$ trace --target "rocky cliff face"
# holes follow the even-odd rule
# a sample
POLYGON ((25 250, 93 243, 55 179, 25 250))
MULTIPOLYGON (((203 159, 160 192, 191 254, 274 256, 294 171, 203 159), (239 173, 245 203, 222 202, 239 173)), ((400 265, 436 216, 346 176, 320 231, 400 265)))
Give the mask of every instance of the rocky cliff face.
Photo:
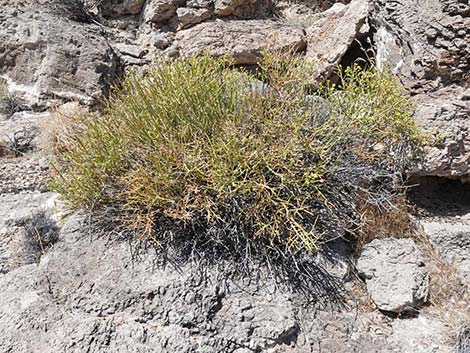
POLYGON ((19 0, 0 0, 0 76, 8 90, 0 120, 0 352, 294 352, 452 352, 468 343, 464 336, 456 349, 456 329, 447 316, 459 317, 465 312, 469 268, 470 205, 463 195, 468 195, 468 186, 457 181, 443 181, 442 177, 465 181, 470 173, 470 6, 466 0, 390 1, 316 1, 272 2, 268 0, 103 0, 99 1, 19 0), (291 48, 317 62, 317 82, 331 75, 336 64, 354 61, 357 51, 356 41, 372 48, 378 65, 391 67, 416 102, 416 121, 442 136, 442 143, 429 149, 426 159, 411 173, 422 178, 439 178, 418 191, 429 195, 440 189, 428 202, 434 211, 439 204, 443 208, 418 221, 439 253, 438 260, 411 240, 376 240, 363 250, 356 271, 353 253, 346 242, 340 241, 328 252, 315 255, 323 274, 317 278, 318 292, 302 293, 281 285, 259 268, 259 278, 226 278, 217 266, 205 267, 192 263, 163 265, 152 248, 91 227, 87 215, 65 215, 57 195, 47 192, 44 183, 49 169, 42 134, 56 109, 66 110, 76 103, 96 109, 114 81, 129 69, 144 69, 162 56, 178 56, 207 50, 214 55, 232 54, 237 65, 255 65, 262 50, 291 48), (453 281, 461 277, 459 300, 449 296, 446 316, 436 311, 437 303, 436 281, 453 281))
POLYGON ((32 108, 39 109, 52 105, 57 101, 80 101, 86 104, 93 104, 101 99, 109 84, 115 77, 117 61, 116 56, 102 32, 100 26, 77 23, 68 19, 64 10, 59 6, 60 2, 15 1, 2 1, 0 5, 2 9, 0 34, 2 43, 0 58, 0 73, 7 83, 10 90, 32 108))
POLYGON ((430 128, 443 135, 443 141, 441 145, 430 149, 428 157, 416 172, 425 175, 452 176, 459 177, 468 175, 470 171, 469 137, 470 121, 469 80, 470 64, 470 9, 467 1, 436 1, 430 0, 425 3, 376 1, 373 7, 373 22, 376 28, 375 38, 377 45, 377 57, 379 64, 389 66, 401 77, 404 84, 415 99, 417 104, 415 118, 424 128, 430 128))

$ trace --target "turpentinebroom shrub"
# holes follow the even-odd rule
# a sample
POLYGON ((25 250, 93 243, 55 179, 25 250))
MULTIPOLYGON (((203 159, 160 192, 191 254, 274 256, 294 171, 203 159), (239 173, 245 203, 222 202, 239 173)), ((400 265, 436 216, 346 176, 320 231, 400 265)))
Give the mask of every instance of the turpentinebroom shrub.
POLYGON ((217 234, 217 242, 231 242, 242 234, 245 244, 251 241, 292 253, 315 251, 322 244, 360 226, 363 203, 387 207, 400 186, 400 176, 407 164, 415 155, 424 138, 411 119, 411 104, 393 74, 373 68, 364 70, 356 66, 339 70, 340 83, 336 85, 326 84, 313 92, 307 81, 313 72, 313 65, 299 56, 265 53, 255 76, 232 68, 227 58, 214 59, 207 55, 195 56, 160 62, 146 73, 129 75, 111 95, 102 114, 75 116, 73 123, 81 126, 58 150, 52 187, 63 194, 72 206, 93 208, 97 212, 113 209, 125 221, 137 228, 140 234, 163 243, 172 239, 167 230, 173 227, 188 228, 207 234, 217 234))

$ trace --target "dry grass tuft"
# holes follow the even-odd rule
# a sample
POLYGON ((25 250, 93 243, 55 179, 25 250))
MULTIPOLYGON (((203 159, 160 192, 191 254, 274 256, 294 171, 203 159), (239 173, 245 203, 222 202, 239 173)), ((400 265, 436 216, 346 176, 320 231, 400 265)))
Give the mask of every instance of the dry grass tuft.
POLYGON ((410 214, 410 206, 404 193, 398 193, 391 199, 389 203, 383 204, 379 204, 365 203, 359 206, 359 210, 361 217, 360 227, 357 232, 358 236, 357 249, 358 253, 362 249, 364 245, 377 238, 398 237, 414 237, 416 233, 415 221, 410 214))
POLYGON ((52 156, 58 156, 66 154, 73 143, 76 136, 84 132, 84 125, 81 123, 80 116, 85 116, 90 114, 88 110, 80 105, 76 102, 70 102, 57 109, 52 115, 51 119, 47 120, 47 121, 41 130, 44 131, 41 142, 41 148, 52 156))

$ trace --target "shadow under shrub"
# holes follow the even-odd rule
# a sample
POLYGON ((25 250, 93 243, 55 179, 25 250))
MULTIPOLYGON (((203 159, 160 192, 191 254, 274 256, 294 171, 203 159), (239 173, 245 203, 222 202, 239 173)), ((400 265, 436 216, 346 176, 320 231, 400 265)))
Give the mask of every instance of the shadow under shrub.
POLYGON ((235 259, 259 259, 266 264, 277 263, 291 268, 288 277, 298 277, 300 273, 312 274, 309 256, 330 241, 362 227, 360 209, 365 203, 394 208, 392 201, 400 191, 402 174, 410 160, 414 157, 424 139, 411 119, 411 102, 403 96, 403 89, 390 73, 373 68, 364 71, 357 66, 339 71, 340 86, 326 84, 313 92, 307 83, 313 72, 313 65, 298 56, 265 53, 256 76, 262 83, 249 73, 232 70, 226 58, 214 59, 206 55, 161 62, 144 75, 134 74, 125 79, 109 100, 103 114, 72 117, 77 133, 67 138, 67 143, 56 147, 55 175, 51 186, 63 194, 72 206, 92 209, 95 214, 108 214, 135 229, 146 239, 152 239, 163 248, 178 246, 182 255, 188 245, 194 252, 211 253, 213 258, 228 257, 235 259), (303 268, 298 264, 306 258, 303 268))

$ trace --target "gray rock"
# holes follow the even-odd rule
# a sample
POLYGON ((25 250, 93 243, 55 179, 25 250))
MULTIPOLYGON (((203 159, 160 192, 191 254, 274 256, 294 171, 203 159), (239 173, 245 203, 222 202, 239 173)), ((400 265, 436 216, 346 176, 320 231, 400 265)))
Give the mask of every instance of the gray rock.
POLYGON ((415 120, 417 124, 428 131, 433 135, 437 137, 440 142, 426 148, 426 154, 424 158, 413 166, 411 173, 418 175, 427 175, 447 177, 461 177, 470 174, 470 136, 467 131, 470 131, 470 102, 459 100, 461 88, 443 88, 431 93, 421 94, 416 95, 414 99, 417 105, 414 115, 415 120))
POLYGON ((424 348, 430 345, 437 346, 441 352, 448 352, 439 330, 439 325, 427 325, 430 331, 412 330, 407 336, 395 335, 388 342, 386 331, 380 332, 382 318, 349 310, 322 310, 298 296, 277 286, 275 282, 259 283, 248 281, 232 282, 223 277, 211 266, 200 272, 187 265, 179 268, 157 266, 158 259, 151 248, 145 249, 116 239, 116 235, 101 235, 89 231, 87 220, 73 215, 64 223, 58 242, 41 257, 38 264, 26 264, 0 275, 0 346, 5 352, 32 353, 88 352, 157 353, 221 352, 236 353, 257 351, 270 353, 337 352, 364 352, 391 353, 411 349, 415 352, 430 353, 424 348))
MULTIPOLYGON (((57 197, 58 195, 54 193, 29 193, 25 194, 0 194, 0 275, 8 272, 25 265, 36 262, 39 250, 31 241, 38 240, 31 237, 37 235, 31 233, 30 229, 25 227, 35 214, 37 215, 43 212, 48 212, 53 215, 58 204, 57 197)), ((50 218, 51 227, 55 227, 56 218, 50 218)))
POLYGON ((470 283, 470 216, 468 220, 450 221, 441 220, 431 221, 421 220, 420 223, 425 233, 442 256, 448 261, 456 266, 456 267, 466 279, 467 283, 470 283))
POLYGON ((134 57, 135 58, 142 58, 145 54, 145 50, 140 47, 140 46, 136 45, 120 43, 118 43, 113 45, 113 48, 118 51, 121 55, 134 57))
POLYGON ((241 20, 239 21, 219 21, 202 23, 186 30, 179 31, 176 36, 176 43, 183 55, 190 55, 204 51, 208 51, 215 56, 221 56, 228 53, 232 55, 236 64, 256 64, 260 57, 260 53, 264 50, 282 50, 293 49, 299 51, 304 50, 306 45, 302 30, 289 25, 280 21, 264 20, 251 20, 249 21, 241 20))
POLYGON ((460 100, 464 94, 467 80, 465 73, 470 71, 470 52, 459 47, 470 41, 470 32, 460 32, 462 28, 470 28, 470 18, 461 15, 470 7, 458 1, 452 0, 441 1, 437 0, 429 0, 424 7, 411 0, 407 0, 394 3, 380 0, 373 3, 372 19, 376 26, 375 41, 377 45, 377 62, 379 66, 386 66, 399 76, 400 80, 412 95, 416 106, 415 118, 419 124, 434 134, 439 134, 443 141, 435 146, 429 147, 423 163, 417 164, 411 173, 422 175, 448 176, 457 177, 468 175, 470 171, 470 138, 468 134, 470 127, 470 102, 460 100), (459 41, 452 41, 455 36, 460 36, 459 41))
POLYGON ((422 254, 412 239, 402 239, 389 238, 385 239, 376 239, 365 246, 357 262, 357 270, 366 280, 368 291, 376 305, 381 310, 393 312, 400 312, 417 308, 427 300, 429 287, 429 281, 428 274, 424 266, 422 254))
POLYGON ((0 346, 5 349, 13 349, 18 352, 107 352, 208 352, 223 351, 232 352, 240 347, 244 347, 281 352, 287 341, 294 339, 299 332, 299 325, 292 302, 285 295, 264 293, 257 296, 247 295, 244 290, 237 290, 235 286, 229 293, 209 269, 208 276, 200 277, 188 268, 180 270, 156 268, 154 255, 142 253, 133 259, 128 244, 110 239, 95 236, 91 238, 82 231, 85 225, 75 218, 70 218, 64 227, 58 245, 42 256, 38 266, 26 265, 0 276, 0 291, 2 298, 0 309, 0 346))
POLYGON ((150 62, 143 57, 149 52, 145 49, 138 45, 119 43, 115 43, 113 47, 119 59, 120 64, 125 67, 132 66, 142 66, 150 62))
POLYGON ((197 8, 211 8, 213 5, 213 0, 188 0, 186 4, 188 7, 197 8))
POLYGON ((287 0, 278 0, 275 5, 276 11, 285 19, 290 23, 305 29, 310 27, 318 18, 323 16, 326 11, 330 13, 338 11, 341 8, 345 6, 343 3, 331 1, 327 1, 303 2, 294 2, 287 0), (318 14, 323 13, 323 15, 318 14))
POLYGON ((28 142, 30 151, 37 149, 42 142, 41 131, 42 126, 50 120, 51 116, 51 112, 46 112, 36 113, 28 111, 23 111, 14 114, 9 119, 0 119, 0 144, 9 145, 19 143, 22 141, 15 141, 22 137, 28 137, 24 143, 28 142))
POLYGON ((2 0, 0 4, 2 11, 0 15, 0 76, 6 79, 9 91, 18 95, 31 106, 39 106, 50 105, 53 101, 78 100, 88 104, 93 104, 101 100, 108 84, 113 80, 116 67, 116 59, 105 38, 100 34, 101 28, 94 25, 85 25, 55 16, 51 12, 53 8, 49 3, 37 2, 39 3, 22 2, 14 5, 9 1, 2 0), (17 9, 14 16, 9 14, 8 9, 17 9))
POLYGON ((141 41, 151 46, 152 47, 162 50, 167 48, 170 47, 174 40, 174 34, 172 33, 158 32, 153 31, 148 34, 141 37, 141 41))
POLYGON ((31 153, 28 152, 25 156, 19 157, 7 157, 0 161, 0 198, 7 198, 9 193, 34 192, 41 192, 46 191, 44 184, 48 177, 49 173, 49 164, 47 158, 41 153, 31 153))
POLYGON ((30 217, 30 215, 40 210, 46 209, 47 210, 54 210, 60 207, 60 203, 58 199, 59 194, 51 192, 45 193, 34 192, 30 193, 9 194, 5 193, 0 194, 0 229, 4 230, 7 225, 19 223, 30 217))
POLYGON ((455 348, 450 344, 448 335, 449 329, 445 323, 432 317, 427 317, 421 314, 420 317, 403 320, 395 320, 390 323, 390 327, 393 332, 387 339, 389 345, 395 347, 394 352, 433 353, 455 353, 455 348), (419 335, 416 334, 419 331, 419 335))

